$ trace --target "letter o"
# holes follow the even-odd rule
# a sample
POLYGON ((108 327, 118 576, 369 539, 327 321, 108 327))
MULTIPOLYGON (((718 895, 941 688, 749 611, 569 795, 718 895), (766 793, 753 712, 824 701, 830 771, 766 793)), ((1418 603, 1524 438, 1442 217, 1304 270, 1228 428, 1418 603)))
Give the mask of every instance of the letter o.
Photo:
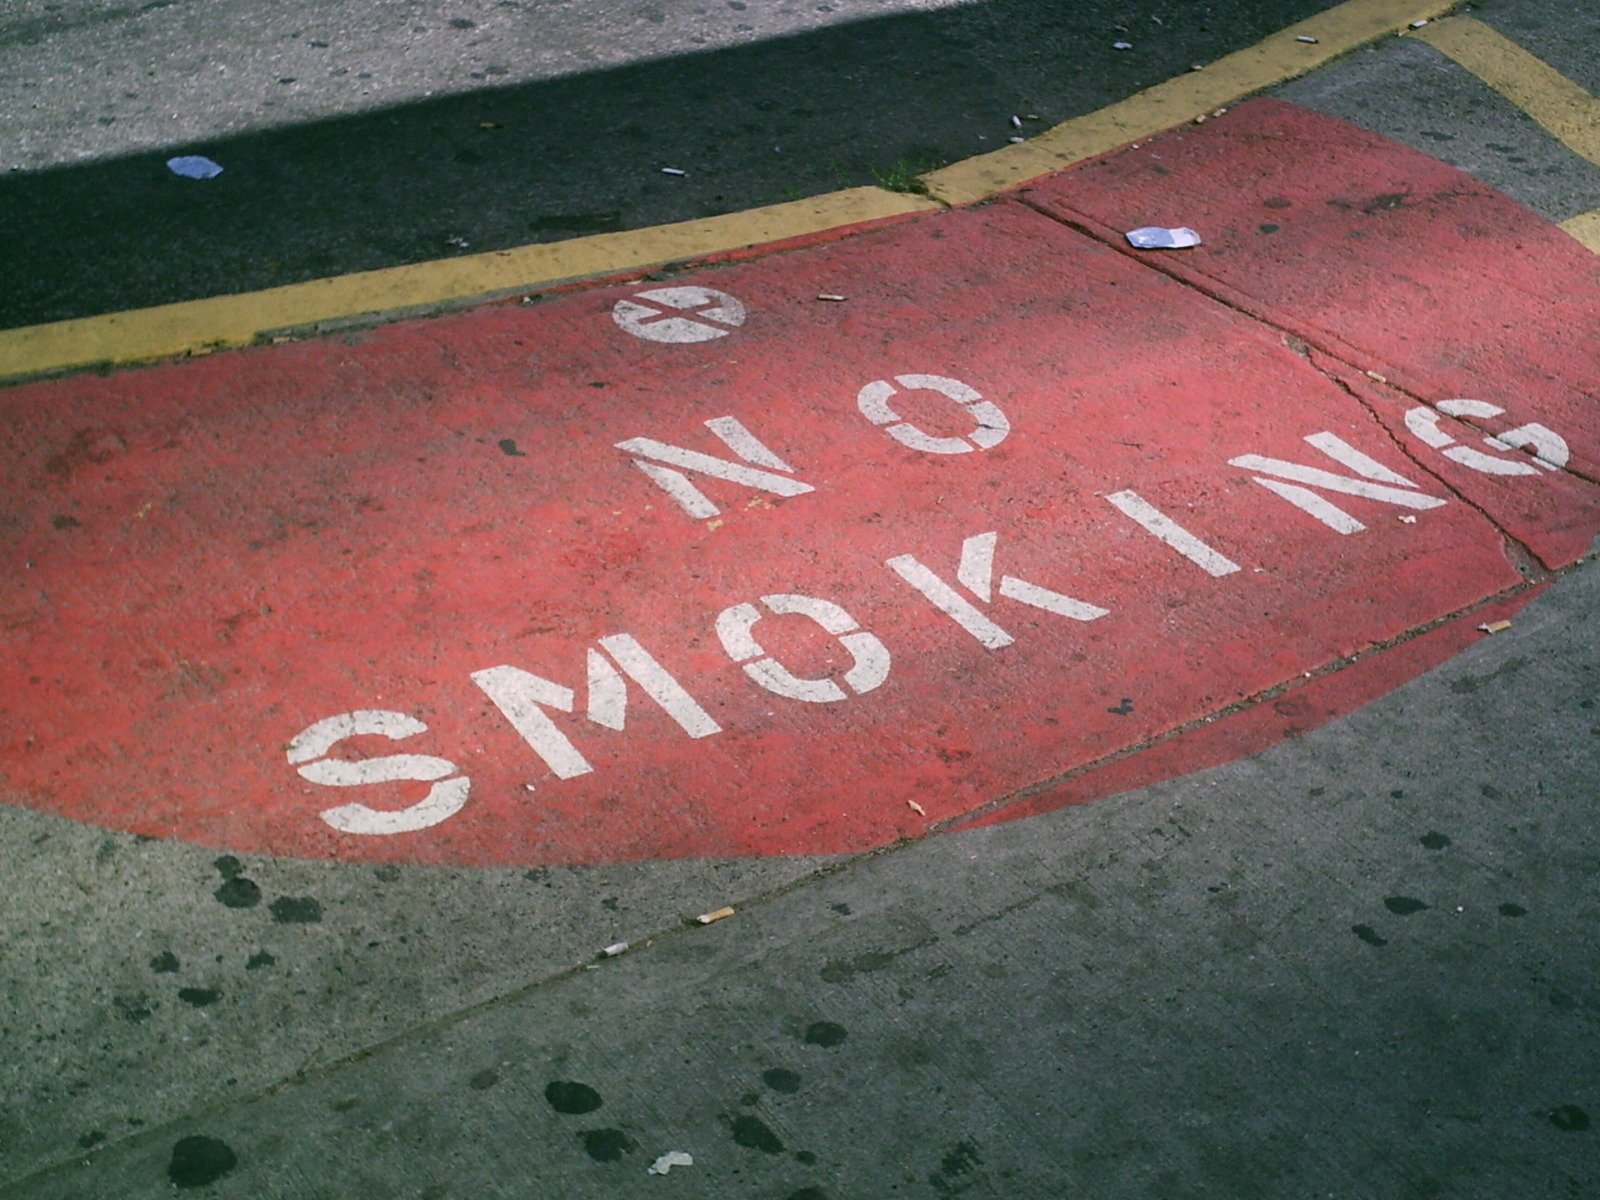
MULTIPOLYGON (((766 653, 754 636, 753 628, 763 614, 754 604, 742 603, 727 608, 717 617, 716 630, 726 652, 757 684, 779 696, 814 703, 830 703, 845 700, 850 694, 831 678, 810 679, 797 676, 766 653)), ((826 600, 798 594, 774 594, 761 597, 761 603, 773 614, 806 616, 835 638, 853 655, 853 665, 843 676, 844 683, 857 695, 873 690, 887 678, 892 661, 888 650, 876 636, 862 629, 843 607, 826 600)))
POLYGON ((901 419, 888 402, 898 389, 889 381, 879 380, 865 385, 857 395, 858 408, 869 421, 909 448, 936 454, 956 454, 988 449, 1002 442, 1010 431, 1009 422, 1001 410, 965 383, 948 377, 926 374, 903 374, 895 377, 895 383, 907 390, 931 390, 949 399, 965 410, 977 422, 974 431, 966 437, 936 437, 901 419))

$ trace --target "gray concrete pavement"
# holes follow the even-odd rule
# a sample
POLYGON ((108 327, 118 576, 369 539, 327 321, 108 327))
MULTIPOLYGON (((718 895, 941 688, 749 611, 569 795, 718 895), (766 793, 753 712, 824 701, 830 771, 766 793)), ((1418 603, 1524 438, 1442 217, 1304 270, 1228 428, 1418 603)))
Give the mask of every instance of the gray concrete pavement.
POLYGON ((969 0, 844 0, 809 6, 667 0, 636 6, 597 0, 535 4, 417 0, 368 6, 337 0, 116 3, 21 0, 0 13, 0 107, 11 125, 5 167, 26 170, 120 156, 398 106, 424 98, 519 85, 634 63, 742 45, 865 19, 951 8, 969 0))
MULTIPOLYGON (((235 1164, 201 1194, 256 1197, 815 1196, 1412 1197, 1588 1196, 1600 1178, 1593 1120, 1600 1115, 1600 983, 1592 934, 1600 914, 1600 823, 1594 806, 1600 659, 1591 632, 1600 574, 1592 562, 1575 569, 1506 631, 1348 719, 1246 761, 1043 818, 937 838, 820 871, 711 927, 673 927, 637 950, 393 1036, 365 1054, 234 1103, 213 1104, 19 1184, 16 1197, 157 1196, 202 1175, 203 1146, 235 1164), (646 1169, 672 1149, 695 1159, 662 1179, 646 1169)), ((417 933, 498 931, 501 954, 527 959, 513 894, 456 879, 434 893, 453 916, 410 914, 417 933)), ((385 1007, 377 982, 345 979, 298 1002, 333 1018, 339 992, 385 1007)), ((221 1011, 182 1013, 192 1044, 212 1035, 221 1011)), ((312 972, 282 934, 273 974, 312 972)), ((464 966, 419 958, 417 986, 464 966)), ((160 1110, 131 1080, 120 1111, 160 1110)), ((369 913, 400 893, 364 883, 369 913)))
MULTIPOLYGON (((1487 183, 1514 196, 1550 220, 1560 221, 1600 207, 1600 168, 1569 150, 1524 113, 1432 47, 1415 40, 1394 39, 1353 54, 1324 70, 1276 89, 1273 94, 1376 131, 1464 170, 1487 183)), ((1589 42, 1600 42, 1598 27, 1589 42)))
MULTIPOLYGON (((7 885, 0 897, 0 1195, 26 1197, 199 1195, 269 1197, 769 1196, 781 1200, 898 1196, 1585 1197, 1600 1192, 1600 954, 1596 954, 1600 657, 1593 624, 1600 574, 1592 561, 1570 572, 1503 633, 1348 719, 1244 762, 1026 822, 946 836, 861 859, 673 863, 577 870, 469 871, 228 859, 221 850, 151 842, 0 807, 7 885), (739 916, 703 929, 681 919, 726 902, 739 916), (670 1149, 695 1157, 663 1178, 646 1169, 670 1149), (625 938, 634 950, 596 963, 598 948, 625 938)), ((1600 206, 1598 173, 1425 45, 1387 42, 1280 92, 1450 159, 1555 219, 1600 206)), ((1570 5, 1502 0, 1478 13, 1594 89, 1594 60, 1574 48, 1595 17, 1570 5)))

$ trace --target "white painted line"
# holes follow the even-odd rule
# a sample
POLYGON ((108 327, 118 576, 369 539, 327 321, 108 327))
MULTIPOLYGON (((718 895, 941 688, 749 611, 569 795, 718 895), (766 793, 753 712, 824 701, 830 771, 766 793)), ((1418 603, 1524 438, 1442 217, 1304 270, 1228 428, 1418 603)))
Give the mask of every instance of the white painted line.
POLYGON ((1109 495, 1105 498, 1115 507, 1159 539, 1214 577, 1220 577, 1241 570, 1238 565, 1194 536, 1130 489, 1109 495))

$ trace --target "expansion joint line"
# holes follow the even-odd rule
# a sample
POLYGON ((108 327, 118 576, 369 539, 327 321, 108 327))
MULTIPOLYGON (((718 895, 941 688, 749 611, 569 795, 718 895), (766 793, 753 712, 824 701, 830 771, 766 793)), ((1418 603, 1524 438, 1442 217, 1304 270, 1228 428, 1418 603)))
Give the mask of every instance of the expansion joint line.
MULTIPOLYGON (((1288 344, 1306 347, 1301 353, 1315 368, 1350 394, 1382 425, 1371 405, 1323 366, 1312 361, 1312 354, 1321 354, 1356 373, 1370 377, 1374 374, 1355 358, 1357 351, 1311 328, 1294 328, 1277 320, 1245 294, 1221 283, 1162 260, 1158 255, 1131 250, 1123 236, 1080 213, 1067 213, 1044 206, 1025 195, 1017 197, 1020 204, 1049 220, 1101 244, 1143 268, 1162 275, 1258 325, 1278 333, 1288 344)), ((1374 380, 1416 404, 1433 407, 1427 399, 1382 375, 1374 380)), ((1556 471, 1600 488, 1600 476, 1577 467, 1570 460, 1556 471)), ((1439 478, 1434 470, 1422 462, 1385 428, 1410 462, 1414 462, 1431 477, 1439 478)), ((1477 432, 1488 435, 1494 432, 1468 416, 1452 418, 1477 432)), ((1458 495, 1443 479, 1440 484, 1458 495)))

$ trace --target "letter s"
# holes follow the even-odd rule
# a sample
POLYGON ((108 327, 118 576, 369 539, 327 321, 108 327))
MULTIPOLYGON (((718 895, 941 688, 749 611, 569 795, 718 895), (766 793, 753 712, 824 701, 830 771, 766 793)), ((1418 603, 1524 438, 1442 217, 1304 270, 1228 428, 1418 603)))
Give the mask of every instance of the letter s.
POLYGON ((339 832, 364 835, 390 835, 421 830, 438 824, 459 812, 469 798, 470 782, 450 760, 426 755, 400 754, 354 761, 324 757, 338 742, 356 735, 377 735, 397 740, 428 731, 426 724, 406 714, 381 710, 357 710, 321 720, 299 733, 287 746, 287 759, 306 780, 328 786, 345 787, 404 781, 433 782, 429 794, 416 804, 400 810, 378 810, 356 802, 321 811, 320 818, 339 832))

